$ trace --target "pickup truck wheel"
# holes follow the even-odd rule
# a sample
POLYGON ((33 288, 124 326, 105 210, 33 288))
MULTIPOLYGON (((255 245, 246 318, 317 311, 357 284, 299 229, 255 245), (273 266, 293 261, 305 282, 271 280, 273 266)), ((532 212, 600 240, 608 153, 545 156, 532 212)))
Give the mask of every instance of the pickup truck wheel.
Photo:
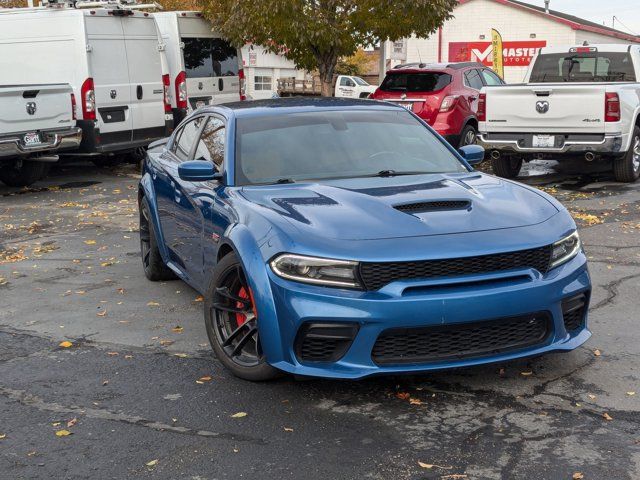
POLYGON ((512 179, 517 177, 521 169, 523 161, 522 158, 506 156, 499 157, 501 158, 491 160, 494 173, 500 177, 512 179))
POLYGON ((8 186, 15 187, 23 187, 28 186, 47 175, 50 167, 50 163, 37 161, 19 160, 14 163, 0 167, 0 180, 8 186))
POLYGON ((468 145, 472 145, 476 143, 477 133, 475 128, 471 125, 466 125, 462 132, 460 136, 459 147, 468 145))
POLYGON ((636 126, 634 130, 630 148, 623 157, 614 160, 614 176, 616 181, 620 182, 631 183, 636 181, 640 176, 640 127, 636 126))
POLYGON ((176 278, 175 273, 168 267, 167 267, 162 259, 157 243, 155 230, 151 219, 149 206, 146 197, 140 203, 140 227, 139 231, 142 262, 145 275, 148 279, 152 281, 171 280, 176 278))

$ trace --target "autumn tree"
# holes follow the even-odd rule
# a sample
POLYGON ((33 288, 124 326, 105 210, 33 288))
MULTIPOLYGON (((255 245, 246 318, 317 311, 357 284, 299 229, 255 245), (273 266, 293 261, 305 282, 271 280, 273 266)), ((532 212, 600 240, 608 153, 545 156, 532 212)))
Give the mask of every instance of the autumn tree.
POLYGON ((373 61, 372 57, 367 54, 361 47, 354 54, 348 57, 343 57, 339 59, 336 66, 335 73, 339 75, 352 75, 359 76, 366 75, 370 71, 373 61))
POLYGON ((458 0, 265 0, 258 2, 254 0, 198 0, 206 17, 211 21, 214 30, 219 32, 237 45, 251 43, 263 45, 267 51, 282 54, 294 62, 298 68, 310 71, 318 71, 322 85, 322 96, 330 96, 332 92, 332 80, 339 58, 352 56, 361 45, 374 45, 383 40, 395 41, 413 34, 424 37, 433 33, 449 17, 458 0))

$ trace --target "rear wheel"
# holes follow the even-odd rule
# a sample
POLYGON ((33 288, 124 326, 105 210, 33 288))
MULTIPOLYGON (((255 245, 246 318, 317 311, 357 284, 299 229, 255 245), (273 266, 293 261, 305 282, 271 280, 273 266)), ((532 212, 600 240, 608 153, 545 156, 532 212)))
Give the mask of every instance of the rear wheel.
POLYGON ((459 147, 475 144, 476 142, 477 132, 473 125, 466 125, 461 134, 459 143, 459 147))
POLYGON ((50 167, 50 163, 46 162, 24 160, 20 159, 12 163, 0 166, 0 180, 8 186, 17 187, 21 187, 28 186, 46 176, 50 167))
POLYGON ((151 220, 149 204, 145 197, 140 203, 140 242, 142 262, 145 275, 148 279, 152 281, 171 280, 176 278, 175 274, 171 269, 167 267, 162 259, 157 242, 157 238, 153 224, 151 220))
POLYGON ((237 377, 252 381, 263 381, 275 378, 279 372, 267 363, 261 343, 258 330, 258 314, 246 276, 238 257, 232 252, 227 255, 218 263, 209 289, 206 296, 205 313, 205 327, 212 347, 218 359, 237 377))
POLYGON ((640 127, 636 126, 634 130, 630 148, 623 157, 614 160, 614 174, 616 181, 620 182, 631 183, 636 181, 640 176, 640 127))
POLYGON ((522 158, 515 157, 509 156, 502 156, 496 159, 492 159, 492 164, 493 172, 500 177, 512 179, 517 177, 520 172, 523 162, 522 158))

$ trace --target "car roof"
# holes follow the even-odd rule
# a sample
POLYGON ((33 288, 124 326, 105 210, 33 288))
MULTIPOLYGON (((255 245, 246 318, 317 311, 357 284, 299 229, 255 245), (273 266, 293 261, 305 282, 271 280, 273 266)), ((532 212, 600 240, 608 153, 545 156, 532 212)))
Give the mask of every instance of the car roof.
POLYGON ((234 102, 200 108, 199 112, 208 112, 213 113, 222 111, 239 118, 262 115, 327 110, 395 110, 404 108, 392 103, 379 101, 329 97, 291 97, 287 98, 280 98, 234 102))
POLYGON ((484 65, 478 62, 451 62, 447 63, 410 63, 397 65, 388 71, 388 73, 397 73, 406 70, 426 70, 426 71, 450 69, 455 70, 460 70, 466 68, 486 68, 484 65))

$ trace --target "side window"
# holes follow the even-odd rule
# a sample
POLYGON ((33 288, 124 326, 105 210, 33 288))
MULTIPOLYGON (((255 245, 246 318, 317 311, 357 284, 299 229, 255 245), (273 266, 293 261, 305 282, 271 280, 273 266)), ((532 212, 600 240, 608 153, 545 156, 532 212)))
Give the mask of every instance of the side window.
POLYGON ((479 71, 475 69, 467 71, 464 75, 465 77, 465 85, 473 89, 481 90, 484 85, 481 79, 479 71))
POLYGON ((173 150, 177 158, 181 161, 185 161, 190 159, 189 155, 196 139, 202 123, 202 116, 185 124, 181 131, 178 135, 176 144, 174 146, 173 150))
POLYGON ((225 126, 222 120, 216 117, 209 117, 209 118, 203 130, 196 149, 195 158, 211 161, 221 169, 224 160, 225 140, 225 126))
POLYGON ((503 85, 504 83, 497 74, 496 75, 493 71, 486 69, 481 71, 482 75, 482 76, 486 85, 489 86, 499 85, 503 85))
POLYGON ((351 87, 355 86, 355 84, 350 78, 346 77, 342 77, 340 81, 340 86, 344 86, 351 87))

